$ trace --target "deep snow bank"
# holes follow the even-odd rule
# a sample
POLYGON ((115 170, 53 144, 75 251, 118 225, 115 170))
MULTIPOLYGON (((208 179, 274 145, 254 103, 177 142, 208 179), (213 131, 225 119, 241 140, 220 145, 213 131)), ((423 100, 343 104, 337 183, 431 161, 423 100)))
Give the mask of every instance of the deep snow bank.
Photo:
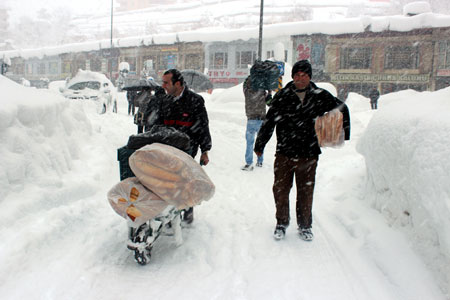
POLYGON ((414 246, 438 276, 441 285, 448 295, 450 286, 450 158, 448 154, 450 145, 450 87, 436 92, 417 92, 409 90, 382 96, 379 110, 375 112, 364 134, 357 145, 357 149, 365 158, 368 180, 366 198, 377 209, 382 212, 393 226, 401 227, 406 232, 414 246))
POLYGON ((68 101, 63 97, 46 90, 40 90, 22 86, 0 75, 0 89, 2 93, 0 100, 0 197, 1 200, 13 190, 21 190, 27 181, 40 185, 71 170, 73 160, 79 158, 79 140, 86 140, 92 133, 91 123, 84 112, 82 103, 75 101, 68 101))

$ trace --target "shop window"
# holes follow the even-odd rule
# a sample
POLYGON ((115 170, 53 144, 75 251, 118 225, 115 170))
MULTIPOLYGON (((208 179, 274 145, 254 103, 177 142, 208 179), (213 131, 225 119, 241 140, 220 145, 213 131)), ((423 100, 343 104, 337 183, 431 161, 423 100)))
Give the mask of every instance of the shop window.
POLYGON ((38 66, 38 74, 46 74, 46 72, 45 63, 39 63, 38 66))
POLYGON ((222 52, 216 52, 210 54, 210 69, 224 69, 228 67, 228 53, 222 52))
POLYGON ((39 64, 35 63, 33 63, 32 66, 32 74, 39 74, 39 64))
POLYGON ((136 72, 136 58, 134 57, 125 57, 124 61, 129 63, 130 69, 129 71, 132 72, 136 72))
POLYGON ((102 68, 102 62, 100 58, 92 58, 94 59, 90 59, 90 70, 93 71, 97 72, 101 72, 102 68))
MULTIPOLYGON (((115 72, 119 71, 118 70, 118 58, 114 58, 114 57, 110 59, 108 59, 108 73, 115 72)), ((130 66, 131 68, 131 65, 130 66)))
POLYGON ((14 67, 14 74, 24 74, 24 65, 22 64, 16 64, 14 67))
POLYGON ((248 65, 252 65, 256 58, 256 52, 254 51, 237 51, 236 54, 236 69, 247 69, 248 67, 248 65))
POLYGON ((143 56, 142 59, 143 64, 143 68, 148 71, 153 70, 157 70, 157 57, 155 56, 143 56))
POLYGON ((61 66, 62 73, 65 74, 70 73, 71 63, 67 61, 65 62, 63 62, 61 66))
POLYGON ((177 55, 173 54, 169 54, 162 57, 162 62, 161 62, 163 70, 165 70, 172 69, 177 67, 177 55))
POLYGON ((403 83, 399 84, 395 83, 382 83, 381 86, 382 92, 383 94, 405 90, 410 89, 418 91, 425 91, 427 90, 427 86, 426 84, 412 83, 403 83))
POLYGON ((371 69, 372 53, 372 48, 364 47, 352 47, 350 48, 342 48, 340 58, 340 69, 371 69))
POLYGON ((49 73, 52 74, 57 74, 58 72, 58 63, 56 62, 49 62, 49 73))
POLYGON ((186 54, 185 61, 185 67, 186 69, 201 70, 201 58, 199 54, 186 54))
POLYGON ((384 69, 417 69, 419 64, 419 54, 418 47, 414 46, 389 46, 385 48, 385 58, 384 69))
POLYGON ((439 47, 438 64, 438 68, 441 69, 450 69, 450 41, 443 41, 439 43, 439 47))

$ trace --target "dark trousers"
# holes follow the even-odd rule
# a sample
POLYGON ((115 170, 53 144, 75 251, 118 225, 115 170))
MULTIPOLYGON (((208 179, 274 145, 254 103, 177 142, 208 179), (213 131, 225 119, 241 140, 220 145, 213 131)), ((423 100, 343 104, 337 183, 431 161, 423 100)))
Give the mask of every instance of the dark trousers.
POLYGON ((134 116, 135 112, 135 108, 134 101, 128 101, 128 115, 130 115, 130 114, 134 116))
POLYGON ((277 154, 274 163, 274 180, 273 191, 276 208, 276 214, 277 224, 288 226, 290 221, 289 204, 289 194, 293 184, 293 179, 295 174, 295 179, 297 191, 296 202, 296 211, 297 225, 301 228, 310 228, 312 224, 312 212, 313 196, 315 183, 315 179, 318 157, 310 158, 289 158, 283 155, 277 154))

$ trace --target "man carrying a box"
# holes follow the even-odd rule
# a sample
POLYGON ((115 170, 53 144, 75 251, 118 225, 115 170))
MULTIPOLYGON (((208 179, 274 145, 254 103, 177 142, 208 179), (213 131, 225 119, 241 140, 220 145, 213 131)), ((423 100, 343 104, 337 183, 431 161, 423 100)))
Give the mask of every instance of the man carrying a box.
MULTIPOLYGON (((274 178, 273 191, 276 208, 276 218, 277 222, 274 234, 276 240, 283 239, 290 220, 289 213, 289 195, 295 174, 295 179, 297 191, 296 208, 296 218, 300 238, 307 241, 313 240, 312 225, 312 209, 316 170, 319 156, 321 152, 315 130, 315 122, 316 118, 332 110, 342 103, 327 91, 319 88, 311 81, 312 71, 311 64, 306 60, 301 60, 294 64, 291 75, 293 80, 274 95, 273 100, 258 134, 254 149, 257 156, 261 156, 266 145, 276 128, 277 143, 274 166, 274 178)), ((349 139, 349 126, 345 135, 345 139, 349 139)))

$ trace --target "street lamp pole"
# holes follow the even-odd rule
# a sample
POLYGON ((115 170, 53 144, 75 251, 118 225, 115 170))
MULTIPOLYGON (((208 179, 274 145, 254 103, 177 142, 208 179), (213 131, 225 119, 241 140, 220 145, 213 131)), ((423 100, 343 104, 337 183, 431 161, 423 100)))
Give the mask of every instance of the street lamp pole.
POLYGON ((112 71, 113 61, 112 57, 113 53, 113 1, 115 0, 111 0, 111 24, 110 41, 110 65, 109 63, 110 69, 110 79, 112 82, 112 71))
POLYGON ((259 35, 258 52, 258 59, 261 60, 262 60, 262 43, 263 25, 263 14, 264 0, 261 0, 260 9, 260 16, 259 31, 259 35))

